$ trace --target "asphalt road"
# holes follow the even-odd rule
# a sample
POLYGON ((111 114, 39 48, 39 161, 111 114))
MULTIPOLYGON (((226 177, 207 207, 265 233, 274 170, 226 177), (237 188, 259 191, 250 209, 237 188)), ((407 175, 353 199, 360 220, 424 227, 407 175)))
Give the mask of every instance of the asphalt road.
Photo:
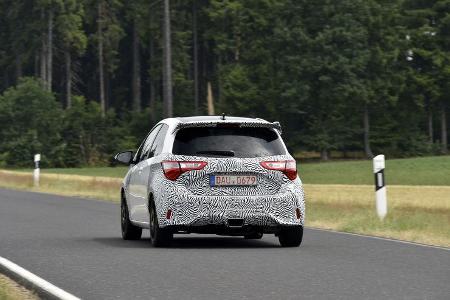
POLYGON ((144 231, 145 237, 142 241, 123 241, 120 236, 119 205, 106 202, 0 189, 0 255, 14 262, 63 289, 83 299, 450 299, 450 251, 408 244, 310 229, 306 229, 303 243, 300 248, 281 248, 275 236, 267 235, 261 240, 248 240, 238 237, 225 237, 194 235, 178 235, 172 248, 153 248, 148 239, 148 231, 144 231))

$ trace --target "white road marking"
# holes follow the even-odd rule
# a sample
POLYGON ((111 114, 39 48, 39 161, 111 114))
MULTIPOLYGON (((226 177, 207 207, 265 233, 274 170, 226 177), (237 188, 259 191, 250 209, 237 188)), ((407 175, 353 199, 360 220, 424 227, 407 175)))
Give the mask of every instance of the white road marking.
POLYGON ((333 230, 325 229, 318 228, 305 226, 305 228, 312 230, 321 231, 340 234, 355 236, 374 239, 388 241, 400 243, 405 244, 418 246, 437 249, 443 250, 450 251, 450 248, 438 246, 429 245, 420 243, 406 241, 388 238, 373 236, 366 235, 353 233, 343 232, 333 230))
POLYGON ((20 277, 29 282, 33 285, 43 290, 47 293, 59 299, 64 300, 79 300, 81 299, 61 289, 47 281, 30 272, 16 264, 0 256, 0 265, 16 275, 16 276, 20 277))

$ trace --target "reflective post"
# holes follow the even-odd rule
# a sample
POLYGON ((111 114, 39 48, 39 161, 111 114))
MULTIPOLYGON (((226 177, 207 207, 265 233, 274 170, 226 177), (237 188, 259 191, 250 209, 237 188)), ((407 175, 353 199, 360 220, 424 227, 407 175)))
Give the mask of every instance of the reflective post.
POLYGON ((379 155, 373 158, 373 169, 375 180, 376 205, 377 214, 382 221, 387 213, 387 201, 385 181, 384 171, 385 167, 385 155, 379 155))
POLYGON ((35 168, 33 174, 33 176, 34 186, 37 187, 39 186, 39 180, 40 172, 39 163, 41 158, 40 154, 35 154, 34 157, 35 168))

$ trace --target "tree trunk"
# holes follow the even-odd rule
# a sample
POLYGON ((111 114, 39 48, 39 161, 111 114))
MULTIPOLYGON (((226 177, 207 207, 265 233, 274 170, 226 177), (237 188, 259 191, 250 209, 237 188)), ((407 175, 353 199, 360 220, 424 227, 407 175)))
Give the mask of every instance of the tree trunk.
POLYGON ((22 71, 22 59, 20 55, 18 53, 16 56, 16 82, 18 82, 19 78, 23 76, 22 71))
POLYGON ((210 82, 208 82, 207 85, 207 97, 208 111, 208 115, 215 115, 214 99, 213 98, 212 87, 210 82))
POLYGON ((10 75, 7 69, 8 68, 4 68, 3 73, 2 89, 5 89, 10 87, 10 75))
POLYGON ((324 149, 322 149, 321 152, 321 160, 326 161, 329 159, 328 152, 328 150, 324 149))
POLYGON ((442 148, 441 150, 443 154, 447 154, 448 152, 447 132, 447 125, 446 110, 446 106, 444 101, 442 101, 441 104, 441 144, 442 148))
POLYGON ((97 30, 98 30, 97 34, 98 42, 98 54, 99 72, 99 76, 100 102, 102 117, 103 115, 104 118, 106 109, 105 102, 105 97, 104 78, 103 45, 103 39, 102 32, 103 28, 102 24, 103 20, 102 21, 103 15, 103 11, 102 7, 103 3, 101 0, 98 5, 98 26, 97 30))
POLYGON ((35 53, 34 58, 34 75, 37 79, 40 75, 39 72, 40 72, 39 69, 39 54, 37 53, 35 53))
POLYGON ((428 121, 428 131, 429 143, 432 144, 433 144, 433 115, 431 107, 430 108, 429 106, 427 115, 428 121))
POLYGON ((65 50, 65 61, 66 81, 66 98, 65 105, 67 109, 71 108, 72 103, 71 99, 72 79, 71 60, 71 55, 69 50, 65 50))
POLYGON ((140 43, 136 21, 134 19, 133 28, 133 40, 132 45, 133 59, 132 82, 132 109, 138 113, 141 109, 141 78, 140 51, 139 46, 140 48, 140 43))
POLYGON ((370 132, 369 113, 368 106, 369 105, 365 104, 364 109, 364 121, 363 119, 364 125, 364 147, 365 153, 367 158, 373 158, 373 154, 370 145, 370 132))
POLYGON ((111 93, 112 95, 111 88, 111 82, 112 74, 109 72, 105 72, 104 76, 104 80, 105 84, 104 83, 105 89, 105 114, 111 106, 111 93))
POLYGON ((47 88, 50 92, 52 89, 52 74, 53 54, 53 10, 51 9, 49 10, 48 19, 48 34, 47 39, 48 37, 47 48, 47 56, 48 54, 47 61, 47 88))
MULTIPOLYGON (((153 78, 153 74, 154 52, 154 42, 152 34, 152 31, 150 31, 149 38, 149 73, 150 95, 149 104, 150 110, 150 114, 151 122, 157 121, 156 120, 156 98, 155 81, 153 78)), ((149 28, 152 28, 153 20, 153 9, 154 8, 150 7, 149 16, 149 28)))
POLYGON ((199 98, 198 67, 198 36, 197 15, 197 0, 193 0, 193 13, 192 11, 193 17, 193 58, 194 80, 194 102, 195 114, 198 115, 199 111, 199 98))
POLYGON ((198 77, 202 79, 199 82, 200 103, 199 106, 200 111, 203 112, 205 107, 203 99, 207 99, 207 83, 210 77, 209 75, 208 64, 209 60, 208 59, 208 51, 205 49, 209 49, 208 48, 205 41, 203 41, 201 45, 202 50, 201 53, 200 59, 201 65, 200 67, 201 71, 201 76, 198 77))
MULTIPOLYGON (((46 34, 47 33, 43 32, 41 38, 41 42, 40 61, 40 77, 46 88, 47 85, 47 44, 46 34)), ((41 18, 43 21, 45 17, 44 13, 44 10, 42 8, 41 13, 41 18)))
POLYGON ((40 56, 40 77, 46 88, 47 86, 47 66, 46 57, 47 59, 46 52, 46 48, 45 43, 43 43, 40 56))
POLYGON ((237 11, 237 23, 236 25, 234 34, 235 38, 235 45, 234 58, 236 62, 238 62, 240 58, 240 50, 242 42, 241 37, 241 18, 240 11, 237 11))
POLYGON ((150 37, 150 43, 149 47, 150 57, 150 71, 149 69, 150 77, 149 81, 150 85, 150 101, 149 105, 150 109, 150 113, 152 121, 156 121, 156 96, 155 81, 153 77, 153 73, 152 71, 153 67, 154 49, 154 44, 153 39, 154 38, 150 37))
POLYGON ((164 0, 164 10, 163 33, 164 44, 163 51, 163 90, 164 98, 163 96, 164 108, 164 117, 173 117, 173 102, 172 79, 172 73, 171 50, 171 39, 170 16, 170 6, 169 0, 164 0))

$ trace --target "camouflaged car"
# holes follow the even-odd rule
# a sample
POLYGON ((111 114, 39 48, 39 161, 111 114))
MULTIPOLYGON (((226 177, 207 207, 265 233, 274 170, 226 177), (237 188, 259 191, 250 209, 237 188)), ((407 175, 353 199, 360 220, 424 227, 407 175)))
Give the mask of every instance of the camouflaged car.
POLYGON ((128 150, 115 155, 115 160, 129 165, 129 169, 123 181, 121 192, 121 219, 122 235, 124 239, 140 239, 143 228, 150 230, 151 240, 154 246, 165 246, 170 244, 174 234, 203 233, 223 235, 242 236, 248 239, 260 239, 265 234, 276 234, 282 246, 299 246, 302 242, 305 207, 302 183, 298 176, 296 162, 289 153, 281 137, 281 125, 277 122, 273 123, 260 119, 218 116, 168 118, 157 123, 143 141, 136 153, 128 150))

